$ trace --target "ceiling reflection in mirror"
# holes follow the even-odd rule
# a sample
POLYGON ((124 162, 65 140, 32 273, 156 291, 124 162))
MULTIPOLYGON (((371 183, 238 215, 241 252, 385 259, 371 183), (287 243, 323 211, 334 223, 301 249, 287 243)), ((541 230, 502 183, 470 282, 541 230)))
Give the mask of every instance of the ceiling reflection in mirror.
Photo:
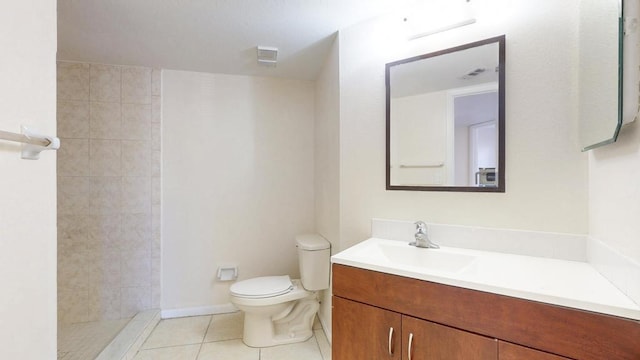
POLYGON ((387 64, 386 69, 387 93, 387 151, 386 172, 388 190, 479 191, 488 192, 505 192, 504 175, 504 36, 493 38, 387 64))

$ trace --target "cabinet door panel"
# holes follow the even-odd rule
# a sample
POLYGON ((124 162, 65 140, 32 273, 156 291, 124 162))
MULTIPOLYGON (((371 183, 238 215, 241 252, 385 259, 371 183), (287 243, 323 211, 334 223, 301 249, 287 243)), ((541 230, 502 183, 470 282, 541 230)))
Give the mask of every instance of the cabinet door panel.
POLYGON ((337 360, 401 360, 401 315, 397 313, 334 296, 332 305, 333 309, 332 316, 332 359, 337 360), (389 354, 389 340, 391 327, 394 333, 391 339, 391 345, 392 355, 389 354))
POLYGON ((513 344, 507 342, 499 341, 499 360, 571 360, 567 358, 528 348, 513 344))
POLYGON ((497 340, 418 319, 406 316, 402 316, 403 340, 403 360, 409 360, 408 348, 410 334, 413 334, 413 340, 411 346, 411 360, 498 360, 498 349, 497 340))

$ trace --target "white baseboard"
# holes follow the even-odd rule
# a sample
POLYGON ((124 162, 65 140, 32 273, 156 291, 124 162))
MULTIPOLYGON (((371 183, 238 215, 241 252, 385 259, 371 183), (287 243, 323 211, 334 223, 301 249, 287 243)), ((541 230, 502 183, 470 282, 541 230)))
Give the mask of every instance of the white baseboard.
POLYGON ((225 304, 197 307, 186 308, 172 309, 165 309, 161 310, 161 318, 166 319, 184 317, 207 315, 218 314, 231 313, 236 312, 239 310, 230 303, 225 304))

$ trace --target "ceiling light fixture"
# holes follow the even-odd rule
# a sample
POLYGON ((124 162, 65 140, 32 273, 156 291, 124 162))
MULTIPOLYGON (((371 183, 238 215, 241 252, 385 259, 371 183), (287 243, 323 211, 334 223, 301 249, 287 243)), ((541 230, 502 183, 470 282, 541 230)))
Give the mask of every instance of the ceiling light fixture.
POLYGON ((410 16, 404 17, 403 20, 407 28, 409 36, 409 40, 411 40, 468 25, 472 24, 476 22, 475 15, 471 4, 471 0, 440 0, 438 1, 423 2, 418 8, 412 10, 410 16))
POLYGON ((257 46, 257 58, 258 64, 269 66, 276 66, 277 61, 278 49, 274 47, 257 46))

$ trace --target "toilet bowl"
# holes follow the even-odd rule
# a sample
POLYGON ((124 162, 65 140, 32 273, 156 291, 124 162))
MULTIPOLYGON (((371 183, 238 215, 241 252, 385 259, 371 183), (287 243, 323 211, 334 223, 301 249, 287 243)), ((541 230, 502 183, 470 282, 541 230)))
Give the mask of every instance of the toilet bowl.
POLYGON ((317 290, 327 289, 329 285, 329 266, 330 244, 318 234, 297 236, 296 241, 298 250, 301 279, 292 279, 287 275, 258 277, 237 282, 230 287, 230 300, 237 308, 245 313, 244 324, 243 342, 247 345, 253 347, 266 347, 305 341, 313 335, 312 325, 319 306, 317 290))

